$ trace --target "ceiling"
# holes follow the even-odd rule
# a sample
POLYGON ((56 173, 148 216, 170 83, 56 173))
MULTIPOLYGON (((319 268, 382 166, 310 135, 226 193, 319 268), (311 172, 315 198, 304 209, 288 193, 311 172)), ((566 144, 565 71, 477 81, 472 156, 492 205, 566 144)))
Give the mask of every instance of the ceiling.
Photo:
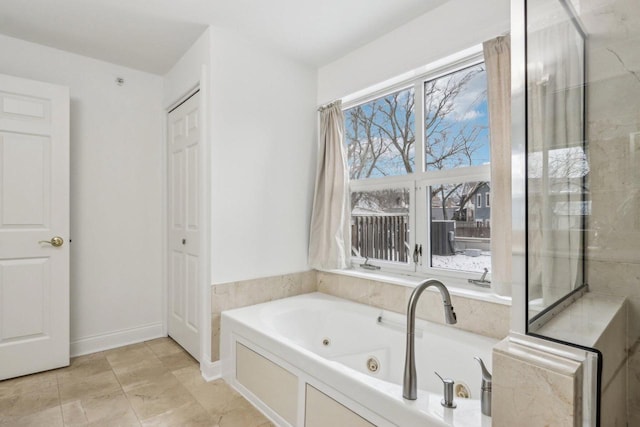
POLYGON ((0 33, 33 42, 157 74, 165 74, 208 25, 216 25, 241 34, 245 37, 312 66, 320 66, 332 61, 447 1, 442 0, 157 0, 0 0, 0 33))

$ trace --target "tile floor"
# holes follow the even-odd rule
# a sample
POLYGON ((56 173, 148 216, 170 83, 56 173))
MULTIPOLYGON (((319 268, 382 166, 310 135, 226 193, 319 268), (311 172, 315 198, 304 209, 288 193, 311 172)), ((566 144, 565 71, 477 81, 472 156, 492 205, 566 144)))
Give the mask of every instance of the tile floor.
POLYGON ((72 359, 69 367, 0 382, 0 427, 35 426, 49 427, 66 426, 171 426, 262 427, 273 425, 241 396, 220 380, 207 383, 202 379, 197 362, 170 338, 158 339, 72 359))

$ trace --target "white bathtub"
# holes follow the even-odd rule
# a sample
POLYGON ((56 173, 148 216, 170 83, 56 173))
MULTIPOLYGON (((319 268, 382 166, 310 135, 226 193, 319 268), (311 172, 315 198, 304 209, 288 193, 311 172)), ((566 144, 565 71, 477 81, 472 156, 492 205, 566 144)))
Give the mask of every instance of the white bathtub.
MULTIPOLYGON (((382 426, 443 426, 474 427, 491 425, 491 418, 481 415, 479 399, 481 375, 479 365, 472 357, 480 356, 491 370, 491 349, 498 341, 451 327, 418 320, 416 327, 416 353, 418 380, 418 399, 412 402, 402 398, 402 381, 405 351, 405 316, 319 293, 313 293, 223 312, 221 324, 221 365, 223 378, 279 425, 305 426, 305 384, 309 384, 375 425, 382 426), (262 399, 239 381, 236 370, 236 350, 239 343, 293 374, 297 382, 296 413, 287 420, 265 402, 271 399, 270 395, 262 399), (442 384, 433 371, 467 386, 472 398, 456 398, 457 409, 449 409, 441 406, 442 384), (377 372, 369 372, 368 361, 374 357, 378 364, 377 372)), ((279 385, 273 383, 273 393, 278 393, 279 385)), ((459 318, 466 313, 457 312, 459 318)))

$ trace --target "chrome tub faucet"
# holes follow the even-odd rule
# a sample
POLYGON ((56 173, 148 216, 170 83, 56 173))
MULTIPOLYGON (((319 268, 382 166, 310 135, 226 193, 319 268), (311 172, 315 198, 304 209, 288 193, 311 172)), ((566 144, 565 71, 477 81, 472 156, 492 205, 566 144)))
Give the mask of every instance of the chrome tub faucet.
POLYGON ((435 286, 440 292, 444 304, 445 320, 447 324, 454 324, 457 322, 456 315, 452 306, 450 295, 445 285, 440 281, 433 279, 428 279, 418 285, 412 293, 409 299, 407 311, 407 328, 405 362, 403 385, 403 398, 410 400, 417 400, 417 381, 415 361, 415 313, 418 300, 424 290, 431 286, 435 286))

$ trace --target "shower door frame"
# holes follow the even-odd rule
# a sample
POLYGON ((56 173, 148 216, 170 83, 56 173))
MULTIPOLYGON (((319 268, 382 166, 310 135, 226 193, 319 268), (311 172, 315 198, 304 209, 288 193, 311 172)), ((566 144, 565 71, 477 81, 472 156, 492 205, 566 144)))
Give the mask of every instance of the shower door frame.
MULTIPOLYGON (((527 82, 527 3, 534 0, 511 0, 511 61, 512 143, 512 297, 511 341, 531 342, 531 346, 540 346, 543 339, 549 343, 545 350, 551 353, 564 353, 565 358, 568 354, 577 361, 580 357, 579 353, 596 355, 596 364, 593 379, 595 383, 595 410, 591 414, 596 427, 600 427, 601 386, 603 354, 597 349, 537 334, 530 329, 528 302, 528 222, 527 197, 528 193, 527 144, 528 133, 527 82), (570 346, 569 353, 562 350, 563 346, 570 346)), ((548 308, 546 312, 551 313, 564 308, 588 289, 586 282, 586 218, 582 215, 582 271, 584 284, 548 308)), ((586 121, 587 113, 586 102, 583 102, 583 149, 586 143, 586 121)), ((587 78, 585 65, 583 72, 583 101, 586 101, 586 88, 587 78)), ((586 65, 586 36, 585 38, 583 58, 586 65)), ((583 403, 583 412, 588 406, 584 398, 583 403)), ((586 188, 586 177, 583 177, 583 189, 586 188)), ((566 0, 558 0, 567 8, 566 0)), ((583 190, 582 201, 584 205, 585 195, 583 190)), ((574 17, 573 12, 568 12, 574 17)))

